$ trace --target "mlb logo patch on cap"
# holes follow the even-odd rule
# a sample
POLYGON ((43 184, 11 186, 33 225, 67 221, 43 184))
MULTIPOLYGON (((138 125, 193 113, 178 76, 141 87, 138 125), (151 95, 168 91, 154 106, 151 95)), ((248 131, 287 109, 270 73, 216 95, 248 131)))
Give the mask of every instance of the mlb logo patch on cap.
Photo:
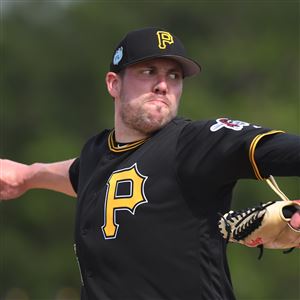
POLYGON ((117 49, 113 58, 113 63, 114 65, 118 65, 121 60, 123 56, 123 47, 121 47, 117 49))

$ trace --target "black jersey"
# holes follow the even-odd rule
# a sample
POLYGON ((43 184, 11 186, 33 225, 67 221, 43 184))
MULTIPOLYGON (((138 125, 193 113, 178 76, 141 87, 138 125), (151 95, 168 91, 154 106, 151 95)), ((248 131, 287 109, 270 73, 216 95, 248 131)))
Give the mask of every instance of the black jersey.
POLYGON ((229 211, 233 187, 239 178, 256 178, 260 174, 254 158, 256 146, 261 137, 277 133, 245 122, 233 121, 223 118, 212 121, 192 121, 176 118, 150 138, 146 140, 119 147, 115 144, 112 130, 105 130, 88 141, 70 169, 70 178, 78 197, 75 234, 76 250, 82 276, 82 299, 97 300, 202 300, 222 300, 234 298, 225 252, 227 247, 218 231, 218 213, 229 211))

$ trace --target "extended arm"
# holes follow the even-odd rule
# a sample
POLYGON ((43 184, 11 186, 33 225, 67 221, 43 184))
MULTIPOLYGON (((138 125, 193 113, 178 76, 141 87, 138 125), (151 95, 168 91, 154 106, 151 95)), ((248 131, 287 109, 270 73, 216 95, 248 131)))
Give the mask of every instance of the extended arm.
POLYGON ((19 197, 29 190, 32 189, 47 189, 63 193, 75 197, 76 195, 71 184, 69 177, 69 169, 74 160, 74 159, 58 162, 46 164, 47 163, 35 163, 31 165, 27 165, 15 162, 10 160, 0 159, 0 200, 7 200, 19 197))
POLYGON ((260 175, 264 178, 270 177, 268 175, 281 176, 300 176, 300 137, 296 135, 286 134, 276 134, 262 139, 259 143, 257 148, 255 152, 255 159, 257 163, 260 175))

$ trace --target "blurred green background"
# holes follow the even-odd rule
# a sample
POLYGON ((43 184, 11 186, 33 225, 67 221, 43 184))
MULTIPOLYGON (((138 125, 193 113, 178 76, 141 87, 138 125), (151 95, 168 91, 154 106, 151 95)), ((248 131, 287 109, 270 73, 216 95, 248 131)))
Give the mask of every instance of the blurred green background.
MULTIPOLYGON (((51 162, 76 157, 87 138, 103 129, 113 127, 113 103, 106 91, 104 79, 115 46, 127 31, 144 26, 161 26, 179 36, 190 54, 204 67, 200 76, 186 80, 180 114, 195 119, 206 119, 224 116, 299 134, 299 1, 82 1, 1 1, 1 100, 0 105, 1 131, 0 148, 2 157, 30 164, 34 162, 51 162)), ((14 201, 0 203, 0 300, 24 299, 46 300, 79 299, 80 280, 73 249, 73 230, 76 199, 49 191, 34 190, 14 201)), ((263 260, 257 261, 258 250, 230 244, 228 252, 234 287, 239 300, 300 300, 300 256, 297 250, 285 256, 281 251, 265 250, 263 260)), ((247 180, 239 183, 235 191, 233 207, 239 208, 278 198, 265 183, 247 180)), ((278 182, 291 198, 300 198, 299 178, 279 178, 278 182)))

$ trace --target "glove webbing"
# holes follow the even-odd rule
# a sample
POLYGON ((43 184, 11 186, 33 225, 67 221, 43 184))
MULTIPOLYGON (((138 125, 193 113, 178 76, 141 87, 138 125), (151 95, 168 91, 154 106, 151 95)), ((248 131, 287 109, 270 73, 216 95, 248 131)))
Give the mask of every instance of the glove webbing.
MULTIPOLYGON (((227 233, 226 242, 228 244, 231 234, 231 227, 229 221, 234 218, 238 215, 244 215, 242 219, 237 223, 237 225, 245 219, 246 217, 255 212, 258 212, 244 225, 243 232, 240 232, 237 230, 233 232, 233 238, 236 240, 241 240, 247 236, 261 225, 262 220, 265 214, 258 216, 259 212, 263 210, 269 205, 273 204, 275 202, 271 202, 267 204, 267 206, 262 204, 262 203, 258 206, 251 209, 245 209, 233 212, 228 214, 228 220, 224 218, 222 214, 219 214, 225 222, 225 229, 227 233)), ((267 183, 272 190, 284 201, 289 201, 289 199, 279 187, 277 183, 271 174, 266 180, 267 183)), ((260 250, 258 259, 262 259, 261 258, 263 254, 264 246, 262 245, 257 246, 260 250)), ((291 248, 282 252, 285 254, 290 252, 295 248, 291 248)))
MULTIPOLYGON (((260 227, 265 214, 265 210, 267 206, 274 204, 274 201, 266 204, 261 204, 257 206, 250 209, 243 209, 236 211, 229 212, 226 218, 221 214, 219 214, 225 222, 225 229, 227 233, 226 242, 227 243, 229 242, 231 235, 231 227, 230 222, 234 219, 239 219, 240 216, 244 216, 236 223, 236 227, 245 220, 249 215, 254 214, 253 215, 250 220, 245 223, 242 228, 235 229, 232 235, 234 239, 238 241, 242 240, 258 228, 260 227), (263 213, 259 213, 263 211, 263 213)), ((256 246, 260 251, 258 259, 262 259, 261 258, 263 254, 263 249, 264 249, 263 245, 256 246)))

